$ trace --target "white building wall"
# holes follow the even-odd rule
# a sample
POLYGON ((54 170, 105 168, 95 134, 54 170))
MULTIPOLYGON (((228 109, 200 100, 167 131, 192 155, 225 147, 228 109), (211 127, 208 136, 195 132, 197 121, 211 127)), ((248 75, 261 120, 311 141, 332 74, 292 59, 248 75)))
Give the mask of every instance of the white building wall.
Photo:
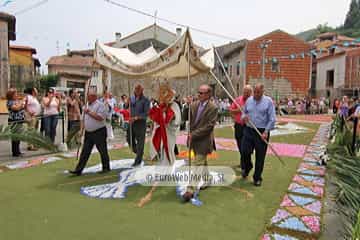
POLYGON ((345 63, 346 57, 347 56, 343 55, 341 56, 337 56, 323 60, 318 61, 317 66, 316 90, 325 90, 326 88, 327 71, 332 70, 334 70, 334 88, 344 87, 345 83, 345 75, 346 65, 345 63))
POLYGON ((167 45, 169 45, 175 41, 177 36, 173 34, 158 27, 155 26, 157 25, 152 25, 152 26, 145 30, 140 32, 137 32, 121 39, 120 42, 116 42, 112 47, 121 48, 134 43, 141 41, 145 39, 151 39, 153 38, 167 45))
POLYGON ((103 71, 101 70, 95 70, 94 72, 98 73, 96 74, 92 74, 91 84, 92 86, 96 86, 97 92, 98 95, 102 95, 103 93, 103 80, 102 82, 103 76, 103 71))

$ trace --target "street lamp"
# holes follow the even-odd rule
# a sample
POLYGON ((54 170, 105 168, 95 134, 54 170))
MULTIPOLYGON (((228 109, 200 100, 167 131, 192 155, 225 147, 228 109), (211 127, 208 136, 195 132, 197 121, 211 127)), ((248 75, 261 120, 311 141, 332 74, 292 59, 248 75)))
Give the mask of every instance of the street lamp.
POLYGON ((265 82, 265 60, 266 62, 265 53, 267 47, 268 49, 268 47, 272 42, 272 40, 263 40, 260 45, 260 47, 262 50, 262 78, 265 82))

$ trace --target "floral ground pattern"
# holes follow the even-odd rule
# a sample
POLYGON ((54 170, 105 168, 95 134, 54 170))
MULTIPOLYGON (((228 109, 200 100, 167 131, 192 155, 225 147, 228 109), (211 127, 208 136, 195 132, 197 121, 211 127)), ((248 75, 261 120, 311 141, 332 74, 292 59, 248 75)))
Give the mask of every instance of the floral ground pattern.
POLYGON ((264 240, 292 240, 319 239, 321 232, 321 216, 323 205, 323 200, 325 192, 325 167, 319 165, 319 155, 322 151, 322 146, 326 144, 328 140, 329 124, 322 124, 312 142, 306 150, 303 160, 298 169, 296 174, 293 178, 287 193, 282 200, 279 208, 271 219, 265 233, 261 239, 264 240))

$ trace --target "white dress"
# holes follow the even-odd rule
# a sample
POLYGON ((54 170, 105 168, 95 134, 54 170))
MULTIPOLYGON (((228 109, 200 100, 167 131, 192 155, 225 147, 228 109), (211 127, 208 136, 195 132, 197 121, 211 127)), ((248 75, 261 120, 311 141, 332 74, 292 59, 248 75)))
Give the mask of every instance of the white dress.
MULTIPOLYGON (((161 143, 159 160, 158 165, 163 166, 173 165, 174 161, 175 163, 176 157, 174 151, 175 146, 176 142, 176 138, 181 122, 181 114, 180 109, 177 103, 173 102, 170 106, 174 113, 174 117, 171 121, 166 127, 167 140, 168 144, 169 156, 170 159, 168 161, 163 144, 164 143, 161 143)), ((150 143, 150 155, 151 159, 154 159, 157 155, 157 153, 154 146, 153 145, 151 140, 150 143)), ((153 131, 152 136, 154 136, 156 129, 160 126, 156 123, 154 123, 154 127, 153 131)))
POLYGON ((104 99, 103 102, 104 103, 106 108, 107 108, 108 113, 107 114, 106 126, 107 134, 107 139, 110 140, 114 139, 114 135, 112 126, 111 122, 112 118, 112 113, 114 106, 111 101, 110 99, 104 99))

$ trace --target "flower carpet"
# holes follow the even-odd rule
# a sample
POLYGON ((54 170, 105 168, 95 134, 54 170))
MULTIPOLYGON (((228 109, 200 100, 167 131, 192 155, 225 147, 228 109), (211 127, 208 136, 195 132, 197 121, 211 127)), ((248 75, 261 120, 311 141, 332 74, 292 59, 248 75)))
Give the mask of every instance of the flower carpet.
POLYGON ((292 115, 288 117, 286 116, 279 117, 278 116, 277 121, 282 122, 299 122, 318 123, 328 123, 332 121, 332 117, 331 115, 323 114, 316 114, 314 115, 292 115))
MULTIPOLYGON (((277 143, 272 143, 272 145, 277 153, 281 156, 296 157, 302 158, 304 155, 306 147, 306 145, 295 144, 277 143)), ((215 141, 216 146, 217 150, 238 151, 239 151, 235 139, 220 138, 216 138, 215 141)), ((186 145, 186 141, 187 137, 186 135, 180 135, 177 139, 177 144, 182 145, 186 145)), ((274 154, 269 147, 268 150, 267 154, 271 155, 275 155, 274 154)))
POLYGON ((321 216, 323 205, 323 200, 325 192, 325 167, 319 165, 319 155, 323 148, 321 147, 327 143, 327 136, 329 129, 329 124, 322 124, 312 142, 306 151, 303 161, 300 165, 295 176, 294 176, 286 194, 281 201, 279 208, 271 219, 266 231, 261 240, 295 240, 318 239, 321 232, 321 216))

